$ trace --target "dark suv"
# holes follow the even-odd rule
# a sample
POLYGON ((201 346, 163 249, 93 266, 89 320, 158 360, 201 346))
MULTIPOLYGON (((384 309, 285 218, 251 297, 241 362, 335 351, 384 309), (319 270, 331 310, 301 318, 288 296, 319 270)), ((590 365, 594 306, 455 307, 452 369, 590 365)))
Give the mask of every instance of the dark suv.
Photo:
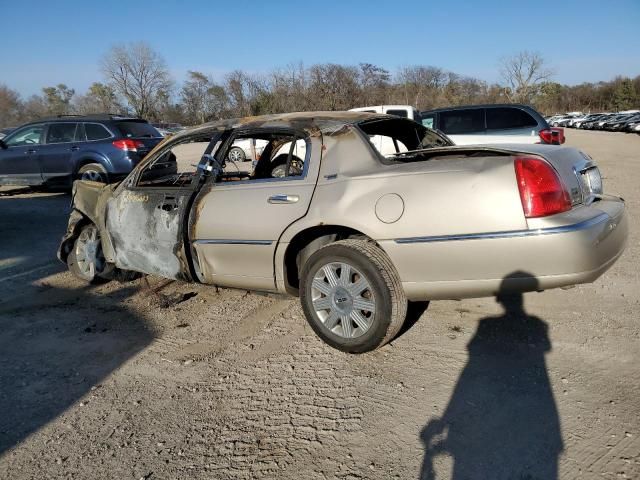
POLYGON ((434 110, 421 112, 422 125, 442 131, 458 145, 481 144, 512 143, 526 144, 535 143, 559 144, 564 143, 564 133, 562 129, 551 128, 543 117, 534 109, 528 105, 516 104, 491 104, 487 105, 470 105, 438 109, 434 110))
POLYGON ((0 141, 0 185, 54 185, 69 186, 77 178, 108 183, 124 178, 132 169, 162 138, 159 132, 145 120, 112 115, 93 115, 89 116, 65 116, 35 121, 17 128, 0 141))

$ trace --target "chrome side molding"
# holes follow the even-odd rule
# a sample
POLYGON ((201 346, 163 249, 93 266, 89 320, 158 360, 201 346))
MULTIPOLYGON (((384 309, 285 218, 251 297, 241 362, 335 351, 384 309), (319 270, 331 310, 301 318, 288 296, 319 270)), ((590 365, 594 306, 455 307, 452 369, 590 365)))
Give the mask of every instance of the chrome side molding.
POLYGON ((468 234, 416 237, 393 239, 398 244, 437 242, 471 240, 520 237, 568 233, 581 230, 586 229, 609 220, 610 216, 604 212, 592 218, 575 224, 554 227, 550 227, 538 229, 534 229, 477 233, 468 234))

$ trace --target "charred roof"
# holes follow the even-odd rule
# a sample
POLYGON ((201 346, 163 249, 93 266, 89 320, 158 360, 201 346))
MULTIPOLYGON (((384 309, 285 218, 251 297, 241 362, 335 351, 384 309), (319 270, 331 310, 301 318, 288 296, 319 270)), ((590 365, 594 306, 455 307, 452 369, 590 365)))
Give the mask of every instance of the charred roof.
POLYGON ((319 130, 333 130, 363 121, 378 118, 389 118, 389 115, 364 112, 340 111, 318 111, 314 112, 297 112, 228 119, 211 122, 181 132, 177 135, 189 134, 198 131, 259 127, 292 128, 304 130, 310 133, 319 130))

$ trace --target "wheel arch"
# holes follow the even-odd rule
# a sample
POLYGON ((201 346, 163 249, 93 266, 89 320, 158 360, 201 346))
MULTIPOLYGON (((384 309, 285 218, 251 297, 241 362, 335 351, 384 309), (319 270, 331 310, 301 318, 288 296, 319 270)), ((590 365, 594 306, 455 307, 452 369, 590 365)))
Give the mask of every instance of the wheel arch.
POLYGON ((94 223, 89 217, 77 209, 73 209, 70 216, 67 230, 62 240, 58 249, 58 259, 64 263, 67 263, 67 258, 71 250, 76 239, 79 235, 82 228, 86 225, 94 223))
POLYGON ((108 159, 97 154, 86 153, 78 159, 75 164, 73 175, 76 176, 81 168, 87 165, 94 163, 100 164, 101 166, 105 168, 108 173, 112 171, 112 167, 111 163, 108 159))
POLYGON ((316 251, 327 244, 340 240, 351 238, 359 238, 372 240, 371 238, 362 232, 353 228, 341 225, 318 225, 306 228, 295 234, 288 244, 284 254, 283 263, 284 285, 287 292, 293 295, 298 295, 298 291, 300 282, 299 274, 306 260, 316 251))

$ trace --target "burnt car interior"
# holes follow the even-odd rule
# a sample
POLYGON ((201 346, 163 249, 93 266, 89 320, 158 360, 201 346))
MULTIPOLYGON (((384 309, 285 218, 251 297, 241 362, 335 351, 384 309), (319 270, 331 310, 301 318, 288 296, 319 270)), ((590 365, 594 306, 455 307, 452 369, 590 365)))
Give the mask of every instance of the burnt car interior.
POLYGON ((237 133, 232 137, 230 131, 219 131, 212 134, 190 137, 179 143, 174 143, 161 152, 158 157, 141 171, 137 183, 137 187, 168 187, 177 188, 191 186, 215 170, 215 182, 225 182, 302 176, 304 171, 304 162, 308 142, 302 134, 294 132, 269 129, 259 129, 237 133), (246 170, 245 163, 239 164, 227 158, 226 153, 236 142, 246 140, 265 146, 259 152, 251 170, 246 170), (206 164, 216 164, 216 169, 207 168, 206 164))
POLYGON ((140 187, 182 187, 193 184, 195 178, 199 177, 198 170, 198 165, 214 139, 211 135, 188 138, 182 142, 172 145, 161 153, 157 158, 143 169, 136 184, 140 187))
MULTIPOLYGON (((304 138, 299 134, 269 130, 259 130, 235 135, 230 145, 240 140, 248 140, 257 144, 265 144, 260 152, 252 172, 242 171, 237 163, 227 158, 225 162, 225 168, 216 181, 256 180, 265 179, 302 176, 304 168, 304 151, 302 145, 306 145, 304 138)), ((221 151, 221 155, 215 154, 215 158, 226 158, 225 153, 221 151)))

